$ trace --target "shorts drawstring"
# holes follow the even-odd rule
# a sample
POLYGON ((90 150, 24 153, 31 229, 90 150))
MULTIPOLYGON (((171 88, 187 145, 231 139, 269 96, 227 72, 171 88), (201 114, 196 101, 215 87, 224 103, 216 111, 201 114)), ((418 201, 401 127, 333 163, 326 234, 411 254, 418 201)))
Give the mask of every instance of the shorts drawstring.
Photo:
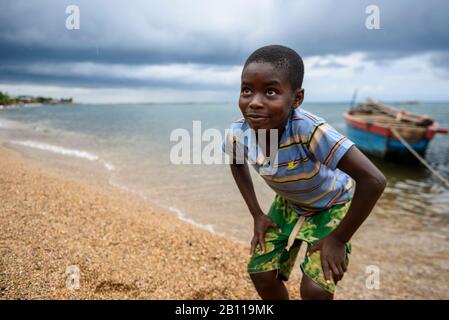
POLYGON ((298 234, 305 219, 305 217, 303 216, 299 216, 298 220, 295 225, 289 236, 287 244, 288 245, 284 248, 288 251, 289 251, 293 244, 296 238, 297 234, 298 234))

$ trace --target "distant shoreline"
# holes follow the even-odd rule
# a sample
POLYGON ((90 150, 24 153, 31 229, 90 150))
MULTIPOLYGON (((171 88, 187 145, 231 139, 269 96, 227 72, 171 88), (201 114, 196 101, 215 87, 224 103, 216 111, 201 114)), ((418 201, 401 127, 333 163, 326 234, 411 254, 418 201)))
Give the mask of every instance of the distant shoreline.
POLYGON ((11 96, 6 93, 0 91, 0 109, 4 109, 22 107, 34 107, 44 105, 69 104, 73 104, 74 102, 73 98, 62 98, 58 99, 50 97, 36 96, 38 97, 27 95, 11 96))
POLYGON ((77 105, 80 103, 20 103, 18 104, 0 105, 0 110, 5 109, 27 108, 39 107, 43 106, 54 105, 62 105, 60 104, 69 105, 77 105))

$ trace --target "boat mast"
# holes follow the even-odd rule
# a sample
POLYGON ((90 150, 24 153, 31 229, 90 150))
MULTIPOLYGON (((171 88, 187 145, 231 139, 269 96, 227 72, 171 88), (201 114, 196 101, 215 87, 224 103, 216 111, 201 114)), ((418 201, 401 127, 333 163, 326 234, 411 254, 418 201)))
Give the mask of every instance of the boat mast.
POLYGON ((350 105, 350 110, 352 110, 354 106, 356 99, 358 90, 356 87, 355 90, 354 90, 350 105))

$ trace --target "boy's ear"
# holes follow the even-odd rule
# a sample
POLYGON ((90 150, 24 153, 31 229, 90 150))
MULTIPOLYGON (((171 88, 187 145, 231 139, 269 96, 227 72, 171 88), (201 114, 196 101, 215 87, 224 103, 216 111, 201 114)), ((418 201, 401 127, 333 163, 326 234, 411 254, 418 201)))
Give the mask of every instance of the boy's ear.
POLYGON ((304 99, 304 90, 302 87, 301 89, 297 89, 295 92, 294 99, 292 107, 292 109, 295 109, 299 107, 302 103, 304 99))

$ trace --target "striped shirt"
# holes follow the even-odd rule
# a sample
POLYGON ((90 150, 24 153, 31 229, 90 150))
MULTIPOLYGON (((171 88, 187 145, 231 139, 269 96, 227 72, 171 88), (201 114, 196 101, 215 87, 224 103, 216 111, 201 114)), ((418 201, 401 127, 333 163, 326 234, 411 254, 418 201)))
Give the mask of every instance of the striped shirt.
POLYGON ((293 209, 301 215, 311 215, 335 205, 344 203, 352 199, 353 187, 353 180, 346 174, 337 168, 338 162, 354 143, 331 127, 325 120, 297 107, 290 114, 287 121, 277 149, 275 158, 271 163, 257 147, 251 147, 250 139, 242 137, 241 133, 252 131, 243 117, 232 123, 224 142, 222 148, 229 156, 233 157, 233 150, 242 150, 244 159, 248 161, 274 191, 285 199, 293 209), (232 149, 234 144, 237 149, 232 149))

